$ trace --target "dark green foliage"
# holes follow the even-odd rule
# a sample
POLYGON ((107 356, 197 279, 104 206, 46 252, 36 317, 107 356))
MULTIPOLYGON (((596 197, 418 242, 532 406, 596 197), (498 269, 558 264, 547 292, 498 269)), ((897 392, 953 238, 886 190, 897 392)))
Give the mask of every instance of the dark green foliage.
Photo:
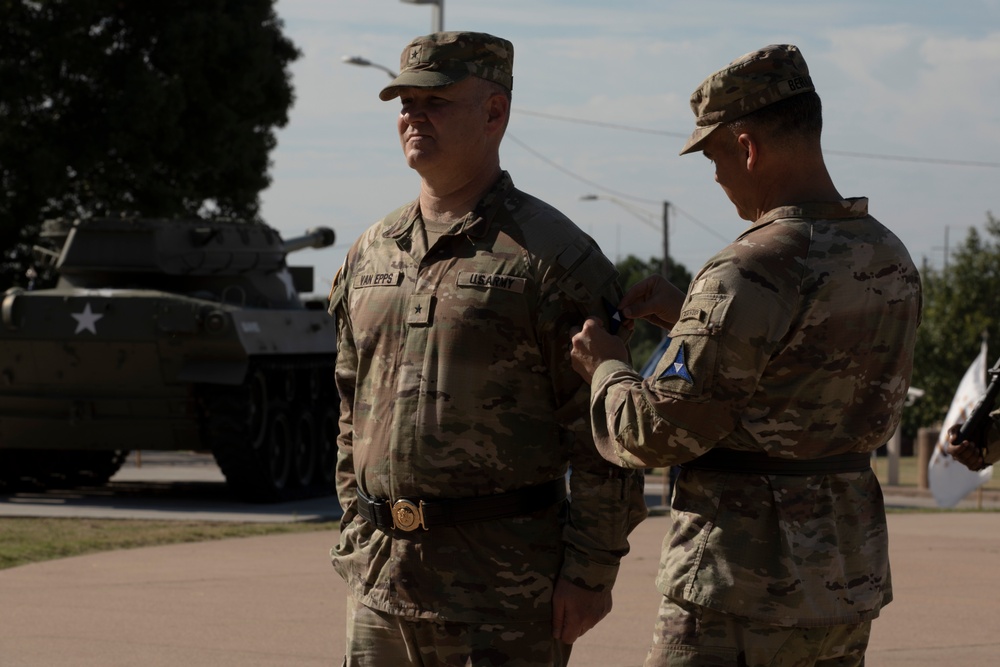
MULTIPOLYGON (((634 367, 639 370, 644 366, 666 332, 647 322, 640 320, 635 322, 635 328, 629 342, 634 367)), ((626 290, 647 276, 661 273, 663 264, 662 258, 652 258, 646 263, 632 255, 630 255, 616 265, 619 272, 621 285, 626 290)), ((686 293, 692 277, 683 265, 671 263, 669 278, 670 282, 686 293)))
MULTIPOLYGON (((271 0, 155 0, 143 3, 118 0, 0 0, 0 203, 0 246, 7 261, 13 248, 33 237, 41 221, 48 218, 136 214, 151 217, 227 217, 258 220, 259 192, 269 185, 269 154, 276 142, 273 129, 284 125, 294 98, 287 67, 300 53, 284 35, 271 0)), ((0 282, 5 285, 17 279, 23 258, 16 258, 0 282)))
POLYGON ((933 426, 943 420, 962 376, 979 353, 983 335, 987 336, 989 351, 988 365, 992 366, 1000 354, 1000 221, 988 213, 984 236, 972 228, 965 241, 950 257, 946 268, 942 270, 926 270, 922 272, 923 296, 923 319, 918 332, 912 385, 927 392, 922 398, 904 411, 904 436, 913 437, 921 426, 933 426))

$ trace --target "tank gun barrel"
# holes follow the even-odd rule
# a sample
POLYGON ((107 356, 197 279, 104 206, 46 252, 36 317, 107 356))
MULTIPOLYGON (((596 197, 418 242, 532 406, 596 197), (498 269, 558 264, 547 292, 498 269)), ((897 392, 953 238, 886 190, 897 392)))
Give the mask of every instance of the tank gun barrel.
POLYGON ((317 227, 307 230, 304 235, 284 240, 282 246, 283 250, 287 253, 310 247, 315 248, 321 248, 328 247, 334 244, 335 240, 335 233, 331 228, 325 227, 317 227))

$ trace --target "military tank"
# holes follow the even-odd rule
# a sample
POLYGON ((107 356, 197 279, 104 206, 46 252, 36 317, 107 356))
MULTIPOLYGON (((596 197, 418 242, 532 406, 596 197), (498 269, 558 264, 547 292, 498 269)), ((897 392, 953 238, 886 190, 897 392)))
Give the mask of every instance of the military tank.
POLYGON ((52 287, 8 289, 3 295, 0 315, 0 490, 103 485, 117 472, 131 450, 211 451, 235 496, 249 502, 274 502, 333 494, 339 400, 333 379, 336 348, 335 321, 327 314, 325 299, 301 297, 313 288, 313 267, 287 266, 286 255, 303 249, 330 246, 336 237, 330 228, 314 228, 299 237, 283 240, 275 229, 263 224, 145 219, 106 218, 71 221, 63 219, 44 222, 35 253, 37 274, 54 276, 52 287))

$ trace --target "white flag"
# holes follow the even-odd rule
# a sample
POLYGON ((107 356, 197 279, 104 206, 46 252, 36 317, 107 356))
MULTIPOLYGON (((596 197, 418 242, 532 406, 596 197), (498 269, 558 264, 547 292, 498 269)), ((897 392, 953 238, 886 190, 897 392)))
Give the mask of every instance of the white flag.
POLYGON ((944 451, 948 441, 948 431, 953 424, 966 421, 970 412, 987 388, 987 348, 984 340, 980 353, 966 372, 959 385, 945 419, 928 467, 928 478, 931 491, 939 507, 946 508, 954 507, 971 492, 991 479, 992 473, 992 465, 980 471, 972 471, 944 451))

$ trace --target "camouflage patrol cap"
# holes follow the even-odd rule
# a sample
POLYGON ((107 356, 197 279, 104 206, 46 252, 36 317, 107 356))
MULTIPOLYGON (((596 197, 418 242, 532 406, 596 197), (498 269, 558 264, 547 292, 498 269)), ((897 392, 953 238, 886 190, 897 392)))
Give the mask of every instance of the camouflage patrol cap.
POLYGON ((513 44, 507 40, 484 33, 455 31, 435 33, 414 39, 402 52, 400 62, 400 72, 391 83, 380 92, 379 97, 385 102, 398 96, 398 87, 441 87, 456 83, 472 75, 500 84, 508 90, 512 90, 513 44))
POLYGON ((690 98, 691 107, 696 117, 696 128, 682 150, 681 155, 701 150, 705 139, 718 127, 724 123, 740 118, 778 101, 803 93, 815 91, 806 63, 798 48, 793 45, 770 45, 739 58, 706 78, 690 98))

